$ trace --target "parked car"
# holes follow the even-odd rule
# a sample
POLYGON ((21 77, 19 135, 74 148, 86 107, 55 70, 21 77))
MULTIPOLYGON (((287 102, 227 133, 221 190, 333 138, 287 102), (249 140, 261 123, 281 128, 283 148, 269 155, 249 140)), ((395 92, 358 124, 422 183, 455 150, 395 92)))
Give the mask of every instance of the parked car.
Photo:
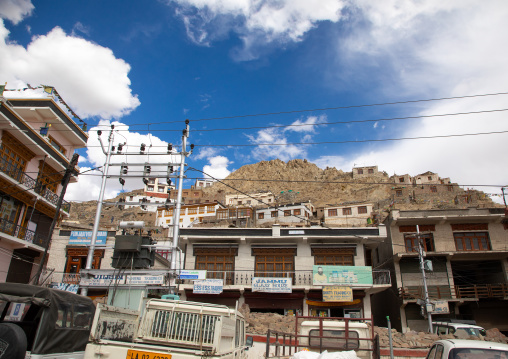
POLYGON ((60 290, 19 283, 0 283, 0 357, 12 359, 23 358, 39 359, 48 358, 83 358, 86 345, 88 341, 91 326, 95 311, 95 306, 90 298, 60 290))
POLYGON ((508 359, 508 345, 499 343, 475 340, 446 339, 434 342, 427 355, 426 359, 508 359))
POLYGON ((476 325, 457 322, 433 322, 433 332, 440 335, 447 334, 456 334, 461 331, 466 334, 470 336, 474 336, 478 337, 482 336, 486 336, 486 331, 483 327, 476 325))

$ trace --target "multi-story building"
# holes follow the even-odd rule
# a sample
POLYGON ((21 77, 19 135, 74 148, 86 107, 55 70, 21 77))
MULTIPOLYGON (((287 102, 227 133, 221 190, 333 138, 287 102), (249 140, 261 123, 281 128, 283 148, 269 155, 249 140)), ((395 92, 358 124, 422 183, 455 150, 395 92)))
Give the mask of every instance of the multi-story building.
POLYGON ((475 320, 478 324, 488 328, 496 327, 503 331, 508 330, 508 324, 503 316, 498 314, 508 312, 508 229, 503 208, 470 208, 464 209, 406 211, 392 210, 386 221, 388 236, 388 241, 377 248, 374 256, 374 265, 392 270, 393 288, 374 297, 373 306, 379 325, 386 325, 384 318, 390 314, 393 325, 400 330, 427 330, 427 320, 422 316, 419 301, 424 298, 423 282, 418 253, 418 247, 421 242, 427 265, 426 279, 429 296, 432 302, 438 302, 448 308, 449 313, 433 315, 435 320, 445 317, 475 320))
MULTIPOLYGON (((215 218, 216 212, 219 208, 226 208, 221 204, 217 202, 213 203, 207 203, 182 205, 180 210, 179 227, 182 228, 188 227, 203 222, 205 218, 215 218)), ((167 209, 163 207, 158 207, 155 225, 167 228, 173 225, 175 207, 171 207, 167 209)))
POLYGON ((256 210, 256 226, 270 225, 278 222, 282 227, 289 226, 308 226, 315 210, 314 206, 309 202, 304 202, 302 203, 288 204, 275 207, 262 208, 256 210))
POLYGON ((372 223, 373 203, 356 203, 354 204, 348 204, 330 207, 325 207, 323 212, 325 225, 334 226, 351 227, 358 226, 362 227, 372 223))
POLYGON ((196 179, 195 186, 193 187, 198 188, 203 188, 212 186, 215 181, 211 179, 196 179))
MULTIPOLYGON (((57 204, 62 188, 61 181, 75 150, 86 146, 88 135, 59 106, 53 99, 8 99, 0 96, 0 272, 0 281, 28 283, 37 270, 46 245, 51 223, 56 213, 57 204)), ((57 216, 64 218, 68 216, 70 205, 65 200, 57 216)), ((71 182, 77 179, 72 177, 71 182)))
POLYGON ((270 192, 261 192, 259 193, 252 193, 247 195, 238 193, 236 194, 226 194, 224 204, 228 206, 250 206, 254 207, 263 206, 270 206, 275 203, 275 196, 270 192))
POLYGON ((352 170, 353 179, 362 178, 373 176, 378 174, 378 166, 366 166, 362 167, 354 167, 352 170))
MULTIPOLYGON (((156 203, 160 205, 164 205, 168 201, 168 197, 167 192, 165 197, 159 196, 155 193, 148 193, 138 194, 132 193, 132 194, 124 197, 126 202, 138 202, 140 205, 125 205, 124 208, 138 208, 145 211, 154 212, 158 209, 156 205, 146 205, 149 203, 156 203)), ((169 201, 174 202, 174 199, 169 201)))
POLYGON ((234 306, 237 300, 250 306, 251 311, 268 311, 283 314, 299 313, 305 315, 372 317, 370 299, 373 294, 390 287, 390 278, 388 270, 371 270, 371 250, 387 237, 384 226, 367 228, 341 229, 309 228, 282 228, 278 225, 268 228, 184 228, 180 230, 180 244, 185 259, 183 270, 205 271, 206 279, 214 281, 212 291, 200 291, 191 280, 181 279, 178 288, 181 299, 234 306), (350 292, 350 297, 328 301, 323 296, 324 291, 340 287, 346 292, 350 292))
POLYGON ((147 196, 161 198, 165 199, 168 198, 168 190, 174 189, 174 186, 169 185, 165 182, 161 182, 159 178, 148 178, 146 183, 144 187, 144 192, 147 196))

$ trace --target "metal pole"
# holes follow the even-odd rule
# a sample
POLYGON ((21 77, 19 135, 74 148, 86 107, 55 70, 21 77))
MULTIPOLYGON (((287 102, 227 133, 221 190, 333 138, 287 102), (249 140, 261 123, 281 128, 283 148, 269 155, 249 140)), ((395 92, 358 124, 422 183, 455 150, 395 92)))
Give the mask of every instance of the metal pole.
POLYGON ((432 318, 431 314, 428 310, 429 307, 431 303, 430 302, 426 280, 424 264, 423 249, 422 241, 421 241, 419 229, 419 225, 416 225, 417 233, 418 248, 418 252, 420 264, 420 268, 422 275, 424 291, 425 309, 426 313, 427 311, 427 316, 429 328, 429 332, 432 333, 433 331, 432 318))
MULTIPOLYGON (((113 142, 114 138, 113 133, 114 125, 112 125, 110 133, 108 139, 108 149, 106 153, 106 160, 105 165, 103 169, 101 186, 97 205, 95 218, 92 232, 92 236, 87 257, 86 266, 87 270, 92 268, 92 264, 99 225, 101 216, 102 204, 104 196, 107 177, 111 156, 113 142)), ((81 295, 86 296, 89 288, 83 287, 81 290, 81 295)), ((101 142, 101 148, 102 146, 102 140, 101 142)))
POLYGON ((392 335, 391 326, 391 322, 389 316, 386 316, 387 321, 388 325, 388 332, 389 340, 390 358, 393 359, 394 357, 393 348, 392 335))

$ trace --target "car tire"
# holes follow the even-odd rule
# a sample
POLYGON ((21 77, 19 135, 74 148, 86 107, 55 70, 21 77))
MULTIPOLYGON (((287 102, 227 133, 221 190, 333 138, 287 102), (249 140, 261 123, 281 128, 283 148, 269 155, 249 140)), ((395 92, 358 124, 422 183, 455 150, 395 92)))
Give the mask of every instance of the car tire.
POLYGON ((0 358, 17 359, 24 359, 26 354, 27 346, 27 338, 22 328, 12 323, 0 323, 0 358))

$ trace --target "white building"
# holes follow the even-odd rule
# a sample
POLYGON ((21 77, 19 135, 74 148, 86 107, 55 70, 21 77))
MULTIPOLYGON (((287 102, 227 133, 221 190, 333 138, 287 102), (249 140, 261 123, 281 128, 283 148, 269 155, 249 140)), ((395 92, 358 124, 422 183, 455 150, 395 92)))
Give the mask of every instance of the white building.
POLYGON ((168 196, 168 189, 174 189, 175 187, 164 182, 160 181, 160 179, 158 178, 148 178, 148 182, 145 186, 144 188, 144 192, 149 196, 163 198, 167 198, 168 196))
MULTIPOLYGON (((221 204, 217 202, 215 203, 195 204, 183 205, 181 206, 179 222, 179 228, 191 227, 193 224, 202 223, 205 217, 215 217, 217 208, 226 208, 221 204)), ((167 209, 159 207, 157 211, 156 221, 155 225, 167 228, 173 225, 174 213, 174 207, 167 209)))
MULTIPOLYGON (((156 203, 162 205, 166 203, 167 199, 167 193, 165 197, 154 196, 153 193, 149 194, 143 194, 126 196, 125 198, 126 202, 139 202, 140 205, 125 205, 125 208, 130 208, 135 207, 145 211, 156 212, 158 206, 152 203, 156 203), (144 203, 151 203, 153 205, 148 205, 141 207, 144 203)), ((174 202, 174 199, 169 201, 174 202)))
POLYGON ((208 187, 212 186, 215 181, 211 179, 196 179, 195 186, 196 189, 208 187))
POLYGON ((275 196, 270 192, 263 192, 261 193, 254 193, 246 195, 242 194, 229 194, 225 195, 225 204, 228 206, 268 206, 272 205, 275 201, 275 196))
POLYGON ((371 223, 367 223, 372 214, 373 210, 373 204, 369 203, 363 203, 359 204, 352 204, 329 207, 324 207, 324 224, 328 225, 350 227, 365 226, 371 223))
POLYGON ((256 224, 260 225, 268 223, 279 223, 283 225, 308 225, 315 209, 313 205, 309 202, 292 204, 275 207, 264 208, 256 210, 256 224))

